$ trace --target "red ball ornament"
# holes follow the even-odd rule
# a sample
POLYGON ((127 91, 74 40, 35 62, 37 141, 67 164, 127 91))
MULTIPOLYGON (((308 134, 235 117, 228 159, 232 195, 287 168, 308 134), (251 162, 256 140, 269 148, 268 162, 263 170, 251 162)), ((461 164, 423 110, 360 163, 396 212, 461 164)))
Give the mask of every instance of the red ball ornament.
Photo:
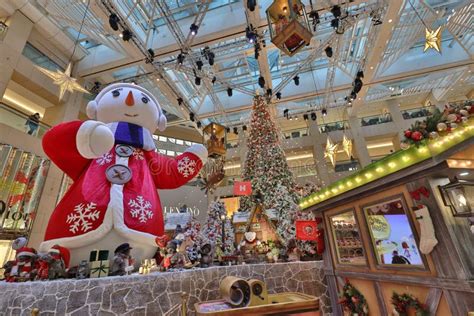
POLYGON ((407 138, 410 138, 412 134, 413 133, 409 130, 407 130, 404 132, 404 136, 407 138))
POLYGON ((416 131, 411 134, 411 139, 413 139, 415 141, 420 141, 423 137, 422 133, 418 131, 416 131))

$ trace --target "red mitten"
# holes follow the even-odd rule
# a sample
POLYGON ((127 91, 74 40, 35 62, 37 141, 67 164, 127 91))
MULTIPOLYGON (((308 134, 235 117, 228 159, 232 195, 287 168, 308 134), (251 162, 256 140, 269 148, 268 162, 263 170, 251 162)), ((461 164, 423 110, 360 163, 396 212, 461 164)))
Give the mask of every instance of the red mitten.
POLYGON ((316 232, 317 251, 317 253, 321 255, 324 252, 325 248, 324 234, 324 230, 323 228, 319 228, 316 232))

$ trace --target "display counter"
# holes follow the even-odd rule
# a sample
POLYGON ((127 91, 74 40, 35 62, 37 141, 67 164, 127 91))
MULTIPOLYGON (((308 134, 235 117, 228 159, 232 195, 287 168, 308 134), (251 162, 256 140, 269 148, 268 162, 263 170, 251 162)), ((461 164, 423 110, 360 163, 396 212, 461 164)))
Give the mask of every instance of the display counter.
MULTIPOLYGON (((433 316, 465 315, 474 309, 474 247, 473 220, 474 176, 474 137, 459 143, 443 153, 399 171, 367 183, 318 203, 308 208, 323 219, 326 231, 327 249, 324 255, 325 270, 335 316, 344 314, 338 296, 346 284, 355 288, 365 297, 369 315, 393 315, 395 297, 405 295, 428 311, 433 316), (451 192, 449 196, 442 190, 451 192)), ((361 177, 374 175, 371 170, 362 169, 357 176, 361 177)), ((345 179, 347 185, 353 179, 345 179)))
POLYGON ((194 303, 220 299, 219 284, 220 280, 229 275, 238 276, 245 279, 252 278, 264 280, 267 285, 269 293, 290 292, 299 292, 319 297, 320 310, 325 313, 331 312, 322 261, 307 262, 222 266, 176 272, 157 273, 145 275, 135 275, 120 277, 108 277, 96 279, 47 281, 43 282, 7 283, 0 284, 1 293, 0 300, 0 315, 30 315, 34 308, 39 309, 40 315, 96 315, 100 313, 118 315, 130 314, 137 315, 162 315, 174 307, 178 307, 173 315, 178 315, 182 299, 182 292, 186 292, 190 296, 187 301, 188 315, 195 315, 194 303))

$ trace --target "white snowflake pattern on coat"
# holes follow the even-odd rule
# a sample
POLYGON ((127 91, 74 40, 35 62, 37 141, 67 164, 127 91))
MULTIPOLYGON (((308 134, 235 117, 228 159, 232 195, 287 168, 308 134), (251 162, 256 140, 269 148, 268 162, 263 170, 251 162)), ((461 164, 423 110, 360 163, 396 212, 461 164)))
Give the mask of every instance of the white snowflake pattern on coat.
POLYGON ((94 222, 99 218, 100 212, 96 208, 96 204, 92 202, 86 204, 82 203, 75 206, 74 211, 67 215, 66 223, 70 224, 69 229, 72 233, 77 233, 80 229, 80 231, 85 232, 89 231, 92 227, 93 222, 94 222))
POLYGON ((138 218, 141 223, 145 223, 150 219, 153 217, 153 213, 151 209, 152 206, 150 202, 146 200, 142 196, 138 195, 136 199, 130 199, 128 204, 131 208, 130 213, 133 218, 138 218))
POLYGON ((191 175, 195 172, 196 166, 197 164, 195 160, 188 159, 190 158, 188 157, 184 157, 178 161, 177 168, 178 172, 185 178, 189 177, 191 175))
POLYGON ((110 163, 112 161, 112 157, 111 153, 105 153, 100 157, 96 159, 96 163, 102 166, 103 165, 110 163))
POLYGON ((142 150, 140 149, 134 149, 133 154, 132 154, 135 159, 140 160, 144 160, 144 154, 142 150))

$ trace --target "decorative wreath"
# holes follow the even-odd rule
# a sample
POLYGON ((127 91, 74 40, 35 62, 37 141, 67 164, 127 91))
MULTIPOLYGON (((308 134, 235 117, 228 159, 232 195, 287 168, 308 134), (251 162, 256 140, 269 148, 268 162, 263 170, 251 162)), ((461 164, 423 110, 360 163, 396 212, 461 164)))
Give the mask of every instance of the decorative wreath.
POLYGON ((400 295, 399 293, 393 292, 391 302, 394 306, 396 311, 400 316, 404 316, 408 315, 408 310, 410 307, 415 309, 416 316, 430 316, 428 309, 426 305, 421 303, 417 298, 410 294, 404 293, 400 295))

